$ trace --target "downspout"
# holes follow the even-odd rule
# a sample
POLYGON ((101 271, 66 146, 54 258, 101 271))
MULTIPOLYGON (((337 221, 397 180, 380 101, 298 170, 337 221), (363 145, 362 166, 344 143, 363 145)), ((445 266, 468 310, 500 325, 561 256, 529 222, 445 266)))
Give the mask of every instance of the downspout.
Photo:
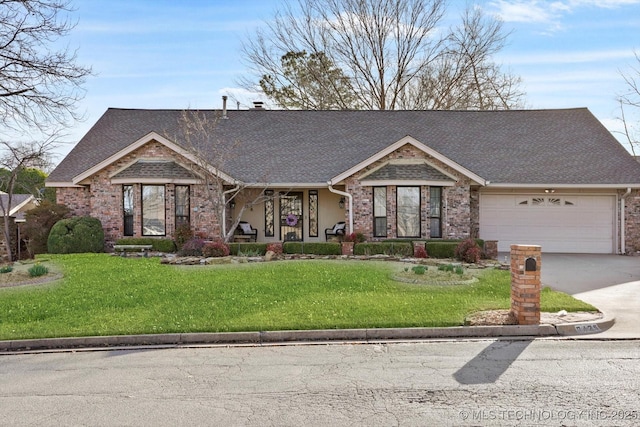
POLYGON ((222 207, 223 205, 222 214, 222 226, 224 238, 226 239, 227 235, 226 224, 226 195, 233 192, 237 191, 240 187, 240 184, 235 184, 237 185, 233 188, 222 193, 222 207))
POLYGON ((349 219, 349 233, 354 233, 353 224, 353 200, 352 195, 346 192, 338 190, 333 188, 330 180, 327 183, 329 191, 336 194, 346 197, 348 199, 349 219))
POLYGON ((629 186, 621 197, 620 204, 620 212, 621 210, 620 217, 620 254, 626 254, 625 227, 625 199, 629 196, 631 192, 631 188, 629 186))

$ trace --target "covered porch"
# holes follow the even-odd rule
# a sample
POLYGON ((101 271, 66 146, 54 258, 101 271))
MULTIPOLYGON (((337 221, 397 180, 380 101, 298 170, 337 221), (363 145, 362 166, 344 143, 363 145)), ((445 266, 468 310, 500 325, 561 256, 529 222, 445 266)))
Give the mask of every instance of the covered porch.
POLYGON ((247 188, 232 196, 227 203, 227 213, 226 226, 229 231, 239 219, 243 224, 235 228, 232 241, 254 241, 249 235, 255 233, 255 241, 267 243, 293 241, 318 242, 331 241, 335 236, 325 234, 325 230, 340 222, 346 222, 345 232, 348 232, 348 197, 339 193, 344 192, 344 187, 330 188, 326 186, 315 188, 278 188, 256 189, 247 188))

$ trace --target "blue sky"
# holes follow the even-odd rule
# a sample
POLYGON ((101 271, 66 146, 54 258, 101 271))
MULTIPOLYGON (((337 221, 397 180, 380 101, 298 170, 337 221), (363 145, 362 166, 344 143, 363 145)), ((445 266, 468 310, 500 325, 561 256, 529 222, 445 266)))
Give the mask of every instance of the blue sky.
MULTIPOLYGON (((256 97, 239 89, 237 81, 247 71, 241 57, 241 41, 272 17, 280 0, 76 0, 74 18, 79 22, 67 41, 71 48, 77 48, 79 63, 93 67, 94 75, 87 80, 85 97, 78 108, 87 118, 71 130, 69 139, 76 143, 108 107, 131 108, 220 108, 222 94, 234 94, 247 108, 256 97)), ((511 32, 508 45, 496 60, 522 78, 529 108, 553 108, 588 107, 609 130, 619 130, 619 108, 614 97, 626 88, 620 73, 635 63, 634 50, 640 51, 640 0, 483 0, 475 2, 488 13, 497 14, 504 22, 504 29, 511 32)), ((467 1, 450 0, 447 23, 454 22, 467 1)), ((71 143, 58 150, 61 157, 73 147, 71 143)))

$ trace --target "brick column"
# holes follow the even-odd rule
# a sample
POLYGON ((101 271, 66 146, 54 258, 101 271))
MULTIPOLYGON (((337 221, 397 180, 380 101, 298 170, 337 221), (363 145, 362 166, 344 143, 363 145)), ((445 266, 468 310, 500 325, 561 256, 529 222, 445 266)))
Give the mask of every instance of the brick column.
POLYGON ((511 245, 511 311, 518 324, 523 325, 534 325, 539 324, 540 320, 541 260, 541 247, 536 245, 511 245))

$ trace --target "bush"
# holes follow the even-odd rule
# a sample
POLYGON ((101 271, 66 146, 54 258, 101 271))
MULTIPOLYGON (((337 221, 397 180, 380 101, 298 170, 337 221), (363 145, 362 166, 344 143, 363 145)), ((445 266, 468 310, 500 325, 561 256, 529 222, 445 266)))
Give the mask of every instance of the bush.
POLYGON ((25 223, 21 229, 23 238, 26 242, 26 246, 30 257, 32 257, 36 254, 42 254, 47 252, 47 242, 49 234, 52 228, 57 222, 70 216, 70 209, 66 206, 53 203, 47 200, 43 200, 40 205, 30 210, 25 213, 25 223))
POLYGON ((183 244, 182 248, 178 252, 178 256, 203 256, 203 248, 205 245, 205 240, 200 238, 192 238, 183 244))
POLYGON ((460 242, 436 241, 428 241, 425 246, 428 253, 432 258, 455 258, 455 250, 459 243, 460 242))
POLYGON ((48 268, 42 265, 37 263, 28 269, 28 274, 29 272, 30 277, 39 277, 48 274, 48 268))
POLYGON ((412 270, 415 274, 420 275, 424 275, 428 268, 426 266, 418 265, 420 266, 416 266, 412 267, 412 270))
POLYGON ((64 254, 71 253, 98 253, 104 251, 104 232, 100 220, 90 217, 75 217, 58 221, 52 228, 47 241, 48 253, 55 253, 64 254))
POLYGON ((417 258, 427 258, 428 256, 425 247, 421 246, 418 246, 414 248, 414 257, 417 258))
POLYGON ((179 251, 185 243, 194 237, 194 233, 189 224, 184 224, 184 223, 176 227, 174 234, 175 245, 179 251))
POLYGON ((13 267, 11 265, 8 265, 0 267, 0 274, 8 273, 13 271, 13 267))
POLYGON ((214 242, 206 242, 202 248, 202 255, 206 257, 224 257, 229 255, 230 251, 229 246, 225 243, 221 241, 214 242))
POLYGON ((265 254, 267 250, 267 243, 259 243, 249 242, 245 243, 242 243, 229 243, 228 245, 230 249, 230 254, 236 256, 249 256, 249 254, 257 256, 261 256, 265 254))
POLYGON ((354 246, 354 255, 374 255, 381 254, 399 256, 407 256, 405 257, 413 256, 413 247, 411 241, 385 241, 383 242, 377 242, 359 243, 354 246))
POLYGON ((341 247, 340 243, 330 242, 307 243, 301 242, 285 242, 283 245, 283 252, 289 254, 303 254, 326 255, 341 255, 341 247))
POLYGON ((457 246, 455 250, 455 255, 456 259, 469 263, 476 263, 480 261, 481 253, 482 253, 481 249, 476 241, 472 239, 466 239, 457 246))
POLYGON ((276 254, 277 255, 281 255, 283 252, 283 247, 282 243, 277 242, 279 243, 271 243, 266 246, 266 252, 270 251, 276 254))
POLYGON ((176 246, 175 242, 171 239, 163 238, 153 238, 149 237, 137 238, 130 237, 117 240, 115 244, 118 245, 152 245, 152 250, 154 251, 166 253, 171 253, 176 251, 176 246))
POLYGON ((355 232, 349 234, 344 237, 344 242, 349 242, 362 243, 366 241, 366 239, 365 235, 361 232, 355 232))

